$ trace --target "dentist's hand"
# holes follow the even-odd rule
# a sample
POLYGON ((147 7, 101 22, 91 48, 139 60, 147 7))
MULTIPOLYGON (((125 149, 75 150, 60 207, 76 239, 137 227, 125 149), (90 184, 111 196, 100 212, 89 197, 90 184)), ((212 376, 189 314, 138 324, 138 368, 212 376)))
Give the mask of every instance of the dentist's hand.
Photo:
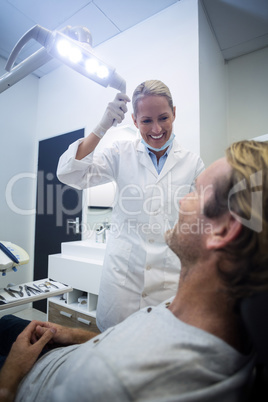
POLYGON ((126 103, 130 101, 129 97, 125 94, 121 93, 118 93, 115 98, 114 101, 109 103, 101 121, 100 122, 95 128, 92 132, 101 139, 107 131, 108 129, 112 127, 114 123, 121 123, 123 120, 127 111, 127 108, 126 103))

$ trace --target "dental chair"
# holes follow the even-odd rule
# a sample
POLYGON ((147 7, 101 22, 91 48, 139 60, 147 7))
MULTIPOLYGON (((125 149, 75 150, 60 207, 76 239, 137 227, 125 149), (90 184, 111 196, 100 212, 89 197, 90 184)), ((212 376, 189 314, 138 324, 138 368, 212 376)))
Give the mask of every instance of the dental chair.
POLYGON ((241 316, 247 331, 257 354, 257 360, 254 372, 254 378, 249 397, 249 402, 268 402, 268 292, 264 292, 242 300, 241 305, 241 316))

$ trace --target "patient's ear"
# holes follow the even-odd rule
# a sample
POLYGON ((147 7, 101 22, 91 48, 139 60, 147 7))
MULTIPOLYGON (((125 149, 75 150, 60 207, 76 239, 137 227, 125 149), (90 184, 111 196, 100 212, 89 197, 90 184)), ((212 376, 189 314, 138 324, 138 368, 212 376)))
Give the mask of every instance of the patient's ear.
POLYGON ((213 223, 213 228, 209 234, 206 240, 206 245, 208 250, 217 249, 223 248, 237 238, 241 231, 242 227, 242 223, 235 219, 228 211, 222 218, 216 219, 213 223))

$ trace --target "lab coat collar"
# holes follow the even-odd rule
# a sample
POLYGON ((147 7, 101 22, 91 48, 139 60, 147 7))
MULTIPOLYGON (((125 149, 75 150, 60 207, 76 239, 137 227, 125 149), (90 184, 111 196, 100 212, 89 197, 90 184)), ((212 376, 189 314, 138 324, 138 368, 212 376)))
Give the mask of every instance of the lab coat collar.
POLYGON ((180 145, 176 142, 176 138, 174 140, 166 161, 164 165, 162 170, 158 176, 158 174, 144 145, 139 141, 137 145, 138 156, 139 162, 152 172, 152 173, 156 178, 158 183, 173 167, 177 162, 178 162, 180 153, 182 149, 180 145))
POLYGON ((147 169, 157 178, 158 176, 158 174, 148 153, 144 144, 140 140, 137 145, 137 154, 139 162, 147 169))

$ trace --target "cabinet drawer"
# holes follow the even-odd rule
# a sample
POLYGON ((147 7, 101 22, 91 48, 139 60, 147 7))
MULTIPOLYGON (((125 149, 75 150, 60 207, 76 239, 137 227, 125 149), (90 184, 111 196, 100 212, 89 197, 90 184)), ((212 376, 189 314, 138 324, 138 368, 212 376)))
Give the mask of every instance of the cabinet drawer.
POLYGON ((78 328, 87 329, 94 332, 101 333, 100 332, 96 324, 96 319, 86 314, 81 313, 73 310, 65 306, 59 305, 50 301, 49 300, 48 313, 48 321, 56 323, 65 326, 74 328, 78 328))

